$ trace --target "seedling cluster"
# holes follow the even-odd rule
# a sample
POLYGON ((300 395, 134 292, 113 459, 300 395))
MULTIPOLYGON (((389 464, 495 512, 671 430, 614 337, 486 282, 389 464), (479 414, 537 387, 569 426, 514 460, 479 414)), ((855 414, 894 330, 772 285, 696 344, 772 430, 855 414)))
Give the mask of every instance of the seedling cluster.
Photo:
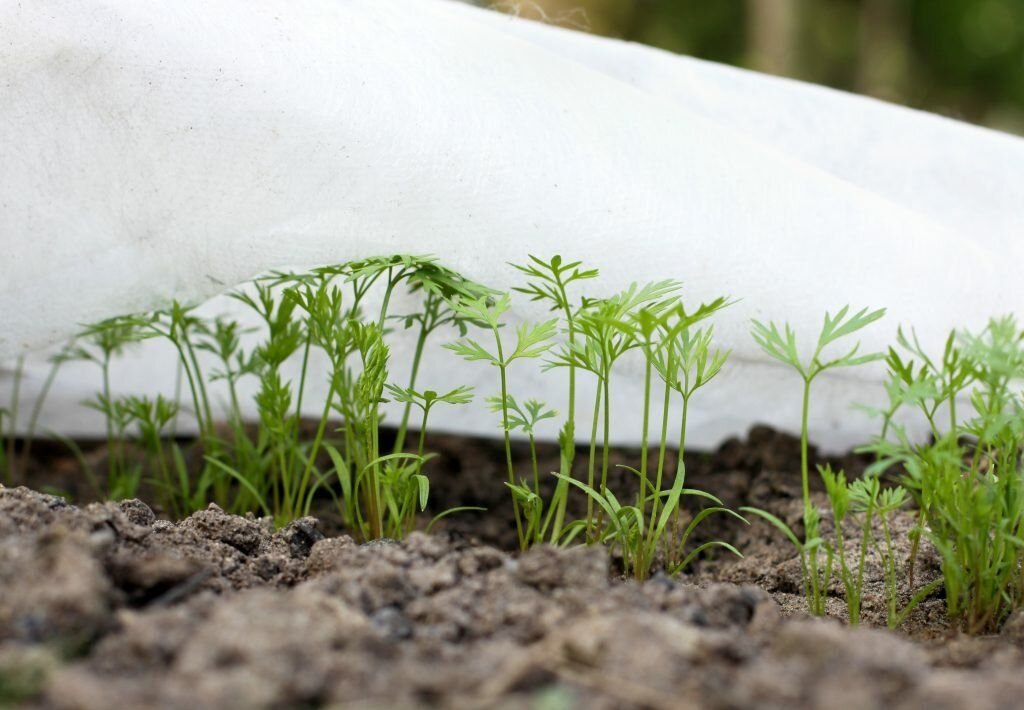
POLYGON ((833 572, 838 572, 852 625, 860 623, 866 559, 871 550, 883 570, 887 624, 896 628, 921 601, 943 588, 949 615, 969 633, 991 632, 1024 603, 1024 395, 1020 388, 1024 373, 1024 332, 1011 316, 991 320, 981 333, 953 332, 947 337, 940 360, 929 357, 913 332, 908 336, 900 327, 895 344, 887 353, 859 354, 856 344, 836 359, 823 359, 824 349, 879 320, 885 312, 864 310, 851 315, 846 307, 834 317, 827 314, 811 362, 800 361, 795 333, 788 327, 754 321, 752 335, 767 355, 793 368, 803 380, 801 468, 804 505, 803 540, 781 520, 763 510, 742 509, 766 519, 783 532, 799 552, 810 613, 822 616, 833 572), (810 386, 816 376, 829 368, 855 366, 881 360, 886 363, 888 407, 870 411, 882 421, 880 435, 861 450, 877 457, 861 479, 849 482, 844 472, 818 467, 829 503, 833 533, 831 539, 821 533, 821 514, 810 496, 807 457, 810 386), (905 562, 896 558, 891 531, 892 515, 912 499, 919 513, 911 554, 905 562), (923 537, 941 554, 943 577, 915 588, 916 554, 923 537), (926 443, 915 443, 895 416, 904 409, 915 410, 931 431, 926 443), (850 515, 859 516, 861 529, 856 559, 846 558, 843 523, 850 515), (968 402, 970 411, 958 417, 958 404, 968 402), (906 579, 909 595, 900 593, 900 579, 906 579), (896 485, 883 485, 881 476, 888 475, 896 485))
MULTIPOLYGON (((690 401, 724 368, 730 353, 715 346, 712 318, 731 303, 726 297, 697 305, 685 303, 675 280, 633 285, 609 297, 593 298, 579 292, 598 272, 557 256, 513 265, 524 281, 510 293, 500 293, 463 277, 428 257, 390 255, 299 273, 275 271, 231 295, 262 323, 251 332, 230 317, 204 318, 192 307, 177 303, 162 311, 116 318, 95 324, 55 357, 43 391, 45 396, 63 363, 74 359, 96 364, 101 389, 87 404, 104 415, 107 440, 106 495, 131 498, 145 481, 164 510, 180 517, 213 501, 232 512, 260 511, 280 525, 309 513, 314 499, 334 501, 347 527, 360 539, 401 538, 426 519, 432 455, 426 449, 429 418, 436 407, 467 406, 475 394, 463 385, 442 393, 418 383, 426 343, 440 337, 455 356, 494 369, 496 387, 485 396, 504 438, 505 473, 519 545, 604 544, 616 550, 625 573, 642 581, 656 569, 679 572, 710 547, 740 553, 726 541, 689 542, 699 524, 718 513, 746 523, 745 513, 766 520, 791 540, 799 556, 809 612, 821 616, 837 584, 854 626, 861 620, 867 564, 872 561, 883 570, 887 621, 896 628, 922 600, 944 588, 949 614, 972 634, 993 630, 1024 603, 1024 491, 1021 456, 1024 451, 1024 334, 1012 318, 993 319, 981 334, 952 333, 939 359, 930 358, 913 334, 900 330, 889 353, 861 353, 854 336, 883 317, 884 310, 843 310, 826 316, 810 357, 803 358, 791 327, 753 321, 752 336, 767 355, 793 369, 802 384, 801 447, 802 529, 794 529, 767 511, 748 507, 733 512, 711 493, 686 487, 684 454, 690 401), (878 437, 864 448, 876 461, 855 481, 828 466, 817 467, 828 505, 812 497, 808 437, 812 384, 824 372, 884 360, 889 372, 878 437), (175 397, 115 396, 113 363, 132 343, 157 338, 176 352, 179 386, 175 397), (629 416, 642 422, 639 462, 626 468, 637 484, 627 492, 610 489, 613 422, 629 416), (567 383, 567 401, 550 403, 519 397, 516 382, 529 365, 563 374, 567 383), (630 357, 643 364, 643 399, 640 412, 623 411, 614 398, 617 364, 630 357), (536 431, 542 421, 560 421, 560 470, 544 471, 537 462, 536 431), (911 559, 898 559, 891 528, 894 514, 911 503, 919 512, 911 559), (415 330, 415 348, 410 371, 395 379, 388 341, 395 328, 415 330), (914 587, 917 551, 921 543, 932 544, 942 557, 943 578, 914 587), (550 320, 508 326, 513 293, 550 306, 550 320), (403 405, 393 448, 381 450, 382 405, 390 400, 403 405), (928 443, 915 443, 901 424, 915 410, 933 433, 928 443), (184 412, 196 422, 198 445, 184 449, 176 433, 184 412), (323 400, 310 402, 313 359, 327 366, 323 400), (392 297, 401 290, 413 295, 420 308, 411 314, 391 313, 392 297), (531 458, 519 466, 511 453, 513 435, 525 437, 531 458), (242 383, 254 390, 255 421, 243 418, 242 383), (579 402, 581 377, 593 383, 594 400, 579 402), (577 461, 577 439, 586 440, 585 460, 577 461), (682 509, 687 498, 700 504, 692 516, 682 509), (678 452, 676 467, 668 466, 670 447, 678 452), (318 410, 312 422, 300 414, 318 410)), ((21 361, 17 363, 11 405, 0 409, 0 480, 14 480, 27 459, 43 397, 28 414, 24 447, 14 447, 21 361)), ((100 478, 80 456, 85 473, 98 487, 100 478)), ((472 509, 460 506, 433 519, 472 509)))

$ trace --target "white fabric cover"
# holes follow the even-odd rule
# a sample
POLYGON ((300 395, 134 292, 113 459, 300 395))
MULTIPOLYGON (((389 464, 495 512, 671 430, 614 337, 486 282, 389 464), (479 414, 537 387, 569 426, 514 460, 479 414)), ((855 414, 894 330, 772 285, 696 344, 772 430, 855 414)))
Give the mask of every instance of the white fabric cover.
MULTIPOLYGON (((334 263, 373 254, 430 253, 477 280, 503 289, 519 281, 505 262, 560 253, 602 269, 601 294, 644 280, 678 277, 692 302, 728 293, 743 300, 717 319, 718 341, 735 352, 724 374, 695 399, 690 441, 706 447, 759 421, 791 429, 798 423, 799 382, 760 353, 748 334, 750 317, 789 320, 809 345, 825 311, 847 304, 889 307, 889 317, 863 334, 865 349, 883 349, 900 323, 913 324, 924 341, 938 344, 951 327, 973 326, 1024 303, 1024 282, 1018 275, 1024 252, 1024 140, 867 99, 517 19, 443 0, 41 0, 0 2, 0 361, 62 341, 86 322, 179 300, 202 300, 270 268, 334 263)), ((813 401, 813 437, 831 449, 863 440, 874 427, 848 405, 877 399, 881 367, 823 379, 813 401)), ((61 373, 43 424, 70 434, 96 433, 98 422, 75 403, 97 387, 94 371, 78 364, 61 373)), ((175 373, 149 347, 115 370, 119 391, 167 391, 175 373)), ((478 384, 481 396, 496 389, 491 368, 465 366, 445 352, 429 358, 422 385, 478 384)), ((625 363, 612 422, 619 440, 635 439, 639 429, 639 380, 635 363, 625 363)), ((563 407, 559 378, 522 365, 513 370, 513 391, 563 407)), ((477 406, 436 411, 439 427, 492 433, 495 421, 477 406)), ((29 407, 45 372, 42 354, 31 357, 22 407, 29 407)), ((534 319, 541 312, 519 299, 515 315, 534 319)), ((399 333, 394 355, 400 363, 410 349, 399 333)), ((9 397, 10 377, 0 380, 0 403, 9 397)), ((584 386, 580 411, 589 411, 590 393, 584 386)))

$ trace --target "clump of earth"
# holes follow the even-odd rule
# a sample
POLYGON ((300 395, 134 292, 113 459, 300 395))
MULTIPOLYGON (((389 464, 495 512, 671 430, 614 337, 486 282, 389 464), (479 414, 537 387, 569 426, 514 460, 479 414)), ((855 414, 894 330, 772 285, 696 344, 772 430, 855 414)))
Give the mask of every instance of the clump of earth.
MULTIPOLYGON (((754 520, 749 527, 722 522, 703 533, 735 543, 746 556, 708 558, 677 578, 657 574, 643 585, 620 577, 617 558, 601 547, 508 549, 508 531, 500 522, 504 490, 488 443, 441 437, 435 443, 449 463, 433 485, 442 503, 494 503, 491 514, 458 518, 436 533, 358 544, 329 519, 303 518, 277 531, 267 520, 229 515, 213 505, 178 522, 162 519, 141 500, 76 505, 26 487, 0 489, 0 703, 32 708, 203 708, 207 707, 484 708, 1000 708, 1017 706, 1024 695, 1024 620, 1011 617, 998 637, 966 637, 949 626, 940 594, 925 600, 898 631, 885 630, 882 572, 876 563, 869 566, 864 624, 855 630, 845 625, 841 588, 832 588, 828 618, 814 620, 805 615, 796 553, 771 526, 754 520)), ((800 517, 799 472, 793 465, 794 441, 760 428, 688 463, 689 481, 720 494, 730 506, 758 505, 797 525, 800 517)), ((939 575, 938 558, 926 548, 919 557, 918 585, 939 575)), ((915 516, 908 510, 893 526, 901 549, 906 552, 915 516)))

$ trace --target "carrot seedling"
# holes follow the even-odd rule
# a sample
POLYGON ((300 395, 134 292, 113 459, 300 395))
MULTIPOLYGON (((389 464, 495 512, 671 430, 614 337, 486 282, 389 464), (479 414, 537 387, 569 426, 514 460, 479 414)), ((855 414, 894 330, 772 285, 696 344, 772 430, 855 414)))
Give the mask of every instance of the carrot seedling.
MULTIPOLYGON (((568 288, 577 282, 594 279, 598 276, 598 270, 582 268, 582 261, 564 261, 559 254, 546 261, 530 255, 528 264, 522 265, 511 264, 514 268, 531 279, 525 286, 512 289, 529 296, 534 301, 548 302, 552 311, 560 313, 569 348, 575 347, 578 330, 576 322, 577 310, 570 299, 568 288)), ((571 477, 575 457, 576 393, 576 366, 570 362, 568 366, 568 400, 566 420, 559 434, 560 448, 560 474, 565 477, 571 477)), ((555 544, 561 539, 564 526, 569 487, 567 480, 559 479, 549 507, 555 511, 550 539, 555 544)))
POLYGON ((511 297, 507 293, 494 301, 485 297, 454 300, 451 304, 452 309, 464 319, 489 330, 494 338, 495 348, 493 353, 475 340, 466 338, 443 346, 469 361, 485 361, 499 370, 501 412, 504 437, 508 483, 513 491, 513 508, 518 539, 522 550, 527 548, 529 541, 524 528, 518 499, 514 495, 516 480, 511 450, 511 423, 509 407, 508 368, 515 360, 536 358, 545 353, 551 346, 551 339, 556 333, 557 318, 538 324, 522 324, 515 329, 515 347, 507 355, 500 331, 502 325, 500 321, 511 305, 511 297))
MULTIPOLYGON (((885 309, 870 311, 866 308, 850 315, 848 307, 843 307, 834 317, 826 313, 816 346, 809 360, 803 362, 799 354, 795 332, 786 323, 781 331, 773 321, 766 325, 757 320, 753 320, 752 333, 755 341, 768 356, 794 369, 803 381, 801 428, 801 482, 804 507, 804 540, 799 546, 805 592, 811 614, 820 616, 824 614, 828 583, 831 572, 831 552, 824 568, 819 566, 819 551, 825 542, 820 536, 820 515, 811 502, 808 467, 808 425, 811 385, 817 376, 831 369, 854 367, 882 359, 883 355, 879 353, 860 355, 858 343, 841 356, 831 359, 825 358, 824 350, 838 341, 854 334, 883 317, 885 309)), ((761 516, 780 529, 792 540, 796 537, 780 519, 753 508, 742 509, 761 516)))

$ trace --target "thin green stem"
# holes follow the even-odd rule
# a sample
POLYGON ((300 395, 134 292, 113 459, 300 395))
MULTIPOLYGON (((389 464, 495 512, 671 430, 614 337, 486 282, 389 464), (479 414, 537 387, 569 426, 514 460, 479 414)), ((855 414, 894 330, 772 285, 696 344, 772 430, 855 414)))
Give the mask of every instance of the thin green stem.
POLYGON ((179 355, 179 363, 186 376, 193 404, 194 412, 197 423, 197 427, 201 435, 206 430, 201 403, 196 383, 196 376, 189 365, 188 358, 180 340, 176 337, 168 336, 179 355))
MULTIPOLYGON (((572 442, 565 460, 561 461, 561 474, 568 477, 572 476, 573 463, 575 458, 575 422, 576 390, 576 367, 570 359, 569 368, 569 395, 566 434, 572 442)), ((567 506, 570 485, 568 480, 560 478, 556 484, 554 499, 556 510, 554 524, 550 541, 555 542, 561 537, 567 506)), ((564 286, 559 279, 559 286, 562 306, 566 316, 570 352, 575 344, 575 323, 564 286)))
MULTIPOLYGON (((418 336, 412 363, 408 389, 413 390, 416 383, 421 360, 425 345, 426 340, 429 334, 425 320, 424 320, 418 336)), ((401 420, 399 425, 393 452, 400 453, 403 449, 405 441, 408 423, 411 413, 412 401, 405 403, 401 420)), ((426 313, 423 318, 427 318, 426 313)))
POLYGON ((388 268, 388 282, 383 299, 378 321, 378 328, 383 335, 388 310, 391 297, 394 289, 397 285, 398 281, 402 278, 403 274, 401 272, 397 278, 393 277, 393 267, 388 268))
POLYGON ((601 488, 602 495, 607 488, 607 483, 610 459, 610 388, 609 377, 605 377, 602 381, 603 416, 602 435, 602 465, 601 488))
MULTIPOLYGON (((325 403, 314 439, 300 481, 300 485, 296 493, 300 500, 304 497, 315 463, 318 454, 325 434, 328 420, 334 396, 334 388, 330 387, 325 398, 325 403)), ((291 448, 297 449, 297 445, 291 448)))
MULTIPOLYGON (((504 357, 501 339, 497 326, 491 326, 496 344, 497 360, 500 376, 502 412, 502 420, 508 479, 509 485, 515 485, 514 467, 512 459, 508 408, 507 365, 504 357)), ((512 500, 518 538, 522 549, 526 549, 526 541, 523 531, 520 508, 514 495, 512 500)))
POLYGON ((108 452, 108 474, 109 478, 108 485, 112 487, 117 475, 117 459, 113 418, 114 414, 111 393, 109 372, 110 358, 109 353, 105 353, 101 366, 102 370, 102 386, 106 410, 106 428, 108 452))
POLYGON ((858 622, 859 624, 860 601, 863 590, 867 553, 870 540, 871 530, 874 508, 873 504, 869 503, 865 515, 865 519, 859 555, 856 588, 858 603, 858 622))
POLYGON ((640 468, 641 474, 639 503, 641 512, 645 512, 647 508, 648 470, 648 457, 650 406, 653 364, 650 352, 645 350, 646 360, 644 384, 644 392, 642 422, 641 453, 641 463, 640 468))
POLYGON ((950 430, 950 432, 955 433, 957 429, 956 408, 956 393, 951 391, 949 397, 950 430))
MULTIPOLYGON (((802 403, 801 432, 801 473, 802 493, 804 502, 805 546, 809 541, 809 537, 811 533, 811 517, 812 505, 809 488, 808 421, 811 384, 814 374, 805 376, 802 403)), ((824 596, 825 590, 821 589, 821 581, 819 577, 818 556, 818 551, 815 547, 808 553, 808 568, 810 579, 810 592, 809 607, 812 615, 820 616, 824 614, 824 596)))
POLYGON ((802 403, 801 436, 801 471, 802 493, 805 506, 810 506, 809 476, 808 469, 808 424, 811 378, 805 378, 804 385, 802 403))
MULTIPOLYGON (((501 387, 502 409, 504 441, 508 479, 510 485, 515 485, 514 467, 512 458, 507 399, 507 380, 506 365, 499 365, 501 387)), ((526 541, 524 537, 520 510, 517 499, 513 496, 513 508, 518 538, 522 549, 526 549, 526 541)), ((503 358, 499 340, 498 353, 498 358, 503 364, 503 358)))
POLYGON ((283 520, 290 520, 294 517, 293 504, 293 499, 291 487, 291 477, 290 473, 287 469, 287 459, 286 450, 283 441, 278 441, 275 446, 277 450, 279 473, 279 479, 282 490, 282 498, 284 502, 284 515, 279 522, 283 522, 283 520))
POLYGON ((538 459, 537 455, 535 437, 531 430, 528 436, 534 485, 534 492, 540 497, 540 483, 538 459))
POLYGON ((371 458, 370 473, 371 477, 370 484, 373 502, 372 506, 371 533, 374 539, 383 537, 383 512, 381 508, 381 498, 378 455, 379 447, 378 440, 379 436, 376 405, 373 403, 370 414, 370 425, 368 433, 369 445, 369 454, 371 458))
MULTIPOLYGON (((596 454, 598 432, 601 406, 600 383, 598 383, 598 389, 595 393, 594 408, 589 450, 588 471, 588 486, 593 490, 595 484, 596 454)), ((588 542, 594 542, 594 497, 587 495, 587 536, 588 542)))
POLYGON ((40 417, 43 406, 49 394, 58 372, 64 361, 62 358, 55 358, 52 363, 38 397, 35 402, 31 411, 25 438, 25 447, 22 455, 23 461, 28 462, 37 429, 38 422, 40 417))
POLYGON ((205 431, 202 427, 202 423, 200 423, 202 436, 210 440, 211 448, 216 448, 213 444, 213 419, 212 412, 205 384, 195 351, 189 338, 187 333, 183 333, 183 339, 194 371, 205 421, 205 431))
POLYGON ((660 509, 661 501, 661 493, 663 484, 664 468, 667 450, 668 425, 670 409, 671 387, 666 379, 663 395, 662 417, 661 426, 658 459, 654 492, 654 501, 648 529, 648 537, 652 537, 660 509))
POLYGON ((686 442, 688 415, 688 410, 690 394, 684 394, 681 418, 679 439, 678 446, 678 459, 681 465, 684 460, 686 442))
MULTIPOLYGON (((309 358, 312 344, 312 333, 307 331, 300 373, 299 384, 296 398, 294 426, 292 435, 293 439, 290 449, 289 462, 290 471, 295 468, 295 460, 298 454, 302 414, 302 407, 307 375, 309 358)), ((321 419, 321 424, 329 413, 329 407, 321 419)), ((330 395, 327 400, 330 401, 330 395)))
POLYGON ((182 373, 183 366, 180 357, 180 350, 179 352, 179 359, 176 364, 175 373, 174 395, 175 413, 171 423, 170 430, 171 438, 176 438, 180 408, 181 399, 182 373))
POLYGON ((881 517, 885 547, 885 556, 884 565, 887 602, 887 625, 894 630, 897 617, 897 595, 895 573, 895 558, 888 521, 888 516, 883 509, 881 517))
POLYGON ((430 404, 423 405, 423 414, 421 422, 421 426, 418 438, 417 453, 418 458, 416 468, 416 473, 421 473, 425 448, 425 442, 427 427, 428 416, 430 408, 430 404))

